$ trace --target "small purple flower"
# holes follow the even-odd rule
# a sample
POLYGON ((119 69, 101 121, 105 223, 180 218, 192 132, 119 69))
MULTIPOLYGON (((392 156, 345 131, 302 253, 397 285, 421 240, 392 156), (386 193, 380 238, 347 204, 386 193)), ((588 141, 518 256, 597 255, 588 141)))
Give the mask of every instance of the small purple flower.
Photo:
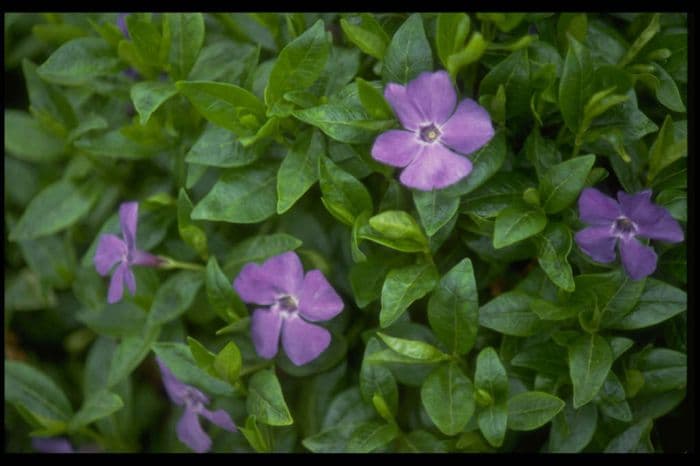
POLYGON ((185 405, 185 410, 176 427, 178 439, 199 454, 210 450, 212 443, 211 439, 202 428, 199 419, 200 415, 221 428, 234 433, 237 429, 229 414, 221 409, 212 412, 204 407, 211 402, 206 395, 196 388, 185 384, 178 379, 160 359, 156 358, 162 375, 164 386, 169 397, 176 405, 185 405))
POLYGON ((32 440, 32 446, 35 451, 42 453, 75 453, 74 449, 68 440, 64 438, 54 438, 34 437, 32 440))
POLYGON ((468 175, 473 168, 470 159, 457 154, 470 154, 488 143, 495 133, 488 112, 472 99, 465 99, 455 108, 458 96, 446 71, 439 71, 434 73, 424 72, 405 86, 390 82, 386 87, 384 95, 405 130, 390 130, 380 135, 375 141, 371 151, 373 158, 388 165, 404 168, 399 179, 405 186, 425 191, 444 188, 457 182, 468 175))
POLYGON ((126 22, 126 17, 129 13, 120 13, 117 18, 117 25, 126 39, 130 38, 127 25, 126 22))
POLYGON ((641 243, 636 237, 640 237, 674 243, 683 241, 684 235, 680 226, 666 209, 651 202, 652 191, 648 189, 635 194, 628 194, 622 191, 617 192, 617 201, 592 188, 585 188, 579 198, 578 203, 581 222, 591 225, 576 233, 575 240, 579 247, 596 262, 607 263, 614 261, 616 257, 615 245, 619 243, 619 249, 622 263, 627 274, 634 280, 642 279, 655 271, 657 263, 657 255, 652 248, 641 243))
POLYGON ((156 267, 162 262, 159 258, 136 248, 136 237, 138 210, 138 202, 127 202, 121 204, 119 213, 121 229, 124 240, 113 234, 106 234, 102 235, 98 244, 94 258, 94 263, 97 271, 101 276, 106 276, 115 264, 119 264, 112 274, 108 294, 108 302, 112 304, 121 300, 123 293, 123 286, 125 281, 130 293, 135 295, 136 285, 134 275, 130 267, 134 265, 156 267))
POLYGON ((261 265, 250 263, 245 266, 235 280, 233 286, 243 301, 270 307, 255 309, 251 322, 251 332, 257 353, 268 360, 277 354, 280 337, 286 353, 291 361, 298 366, 303 365, 315 359, 329 346, 331 339, 330 332, 324 328, 307 322, 326 321, 338 315, 344 307, 343 301, 328 282, 320 270, 312 270, 305 274, 299 257, 293 252, 287 252, 269 259, 261 265))

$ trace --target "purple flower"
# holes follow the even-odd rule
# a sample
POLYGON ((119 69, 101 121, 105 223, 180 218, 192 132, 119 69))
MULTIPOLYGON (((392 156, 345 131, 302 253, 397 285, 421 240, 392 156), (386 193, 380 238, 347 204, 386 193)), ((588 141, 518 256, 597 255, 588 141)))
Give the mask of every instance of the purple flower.
POLYGON ((212 412, 204 407, 211 402, 206 395, 196 388, 185 384, 176 378, 166 365, 156 357, 161 373, 166 391, 170 399, 176 404, 185 406, 185 410, 177 425, 177 435, 180 441, 197 453, 207 452, 211 448, 212 440, 202 428, 198 416, 202 416, 223 429, 232 432, 237 430, 235 425, 229 414, 221 409, 212 412))
POLYGON ((298 366, 305 364, 315 359, 329 346, 331 338, 330 331, 308 322, 326 321, 334 317, 342 311, 344 305, 342 300, 328 282, 320 270, 312 270, 304 275, 303 268, 299 258, 295 252, 287 252, 269 259, 261 265, 253 263, 246 264, 232 285, 244 301, 269 307, 256 309, 253 314, 251 322, 252 337, 257 352, 261 357, 269 359, 277 355, 280 336, 286 353, 291 361, 298 366))
POLYGON ((425 191, 444 188, 457 182, 468 175, 473 168, 470 159, 457 154, 470 154, 485 145, 495 134, 488 112, 472 99, 465 99, 456 107, 457 95, 448 74, 443 70, 434 73, 424 72, 405 86, 393 83, 387 85, 384 94, 405 130, 390 130, 380 135, 375 141, 371 151, 373 158, 388 165, 404 168, 399 179, 405 186, 425 191))
POLYGON ((68 440, 64 438, 50 438, 34 437, 32 440, 32 446, 35 451, 42 453, 75 453, 74 449, 68 440))
POLYGON ((135 278, 130 266, 137 265, 155 267, 162 262, 159 258, 136 248, 136 237, 138 210, 138 202, 127 202, 121 204, 119 213, 121 229, 124 240, 113 234, 106 234, 102 235, 98 244, 94 258, 94 262, 97 272, 103 276, 107 275, 115 264, 119 264, 112 274, 108 294, 108 300, 110 304, 117 302, 122 298, 124 281, 132 295, 135 294, 136 287, 135 278))
POLYGON ((117 18, 117 25, 121 31, 125 38, 129 39, 130 38, 127 25, 126 23, 126 19, 125 19, 128 14, 129 13, 120 13, 117 18))
POLYGON ((628 275, 635 281, 652 274, 656 268, 657 256, 654 250, 640 242, 636 237, 646 238, 673 243, 683 241, 684 237, 681 227, 666 209, 651 202, 652 191, 648 189, 635 194, 628 194, 622 191, 617 192, 617 201, 592 188, 585 188, 578 201, 581 222, 591 225, 576 233, 575 238, 577 245, 596 262, 608 263, 616 259, 615 246, 619 242, 619 249, 622 263, 628 275))

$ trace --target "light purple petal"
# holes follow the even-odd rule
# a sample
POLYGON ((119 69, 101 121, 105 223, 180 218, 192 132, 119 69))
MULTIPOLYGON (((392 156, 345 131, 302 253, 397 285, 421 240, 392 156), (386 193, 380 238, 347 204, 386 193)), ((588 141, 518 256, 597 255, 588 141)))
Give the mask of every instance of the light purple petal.
POLYGON ((229 414, 225 410, 221 409, 214 411, 207 410, 206 408, 200 408, 199 414, 207 419, 214 424, 221 428, 231 432, 235 432, 237 430, 235 425, 229 414))
POLYGON ((315 359, 329 346, 331 339, 330 332, 324 328, 304 321, 301 317, 294 316, 287 319, 284 324, 284 328, 282 334, 282 343, 286 353, 290 360, 297 366, 303 365, 315 359))
POLYGON ((595 226, 585 228, 575 234, 574 238, 581 250, 597 262, 604 263, 608 263, 614 261, 616 256, 615 251, 615 245, 617 238, 610 234, 610 226, 595 226))
POLYGON ((657 256, 655 252, 651 247, 644 245, 633 237, 626 240, 621 238, 619 245, 622 263, 628 275, 634 280, 639 280, 651 274, 655 271, 657 263, 657 256))
POLYGON ((138 208, 138 202, 125 202, 120 205, 119 215, 120 219, 120 224, 123 236, 130 251, 135 250, 135 241, 137 228, 138 208))
POLYGON ((444 124, 440 129, 441 132, 440 141, 449 147, 458 152, 465 154, 469 154, 477 150, 489 142, 495 134, 490 116, 486 110, 471 99, 464 99, 458 106, 455 112, 444 124))
POLYGON ((405 186, 425 191, 444 188, 457 182, 469 174, 472 169, 472 163, 468 158, 456 154, 437 142, 429 146, 426 146, 421 155, 415 158, 413 162, 403 170, 400 176, 400 180, 405 186))
POLYGON ((126 39, 129 39, 129 35, 125 17, 129 14, 127 13, 120 13, 118 16, 117 21, 117 25, 126 39))
POLYGON ((684 237, 683 231, 679 223, 665 210, 662 215, 654 223, 646 224, 639 224, 637 235, 651 239, 674 243, 683 241, 684 237))
POLYGON ((156 358, 156 362, 158 363, 160 370, 164 386, 169 397, 175 404, 181 405, 185 403, 185 397, 188 390, 188 386, 175 377, 171 370, 158 358, 156 358))
POLYGON ((177 435, 180 441, 185 444, 194 451, 198 453, 202 453, 206 452, 211 448, 212 442, 210 438, 202 428, 199 421, 197 413, 192 408, 187 408, 178 422, 177 427, 177 435))
POLYGON ((103 234, 100 238, 93 260, 95 266, 98 273, 103 276, 107 275, 112 267, 124 257, 127 255, 127 247, 125 242, 114 234, 103 234))
POLYGON ((454 110, 457 100, 457 95, 448 73, 445 71, 432 72, 421 72, 415 79, 408 83, 406 90, 420 114, 430 122, 440 125, 449 119, 454 110))
POLYGON ((304 275, 302 265, 299 258, 295 252, 291 251, 270 258, 261 265, 253 263, 246 264, 235 280, 233 286, 243 301, 264 305, 272 305, 280 295, 296 295, 302 283, 304 275))
POLYGON ((323 321, 331 319, 340 313, 344 306, 343 301, 330 284, 320 270, 312 270, 306 274, 299 297, 299 303, 298 308, 301 315, 308 320, 313 321, 323 321))
POLYGON ((618 204, 614 199, 593 188, 584 188, 578 200, 579 213, 581 221, 590 225, 596 225, 601 226, 606 225, 609 227, 622 213, 618 204))
POLYGON ((122 271, 124 276, 124 280, 132 296, 135 295, 136 289, 136 283, 134 274, 132 270, 127 265, 122 271))
POLYGON ((427 119, 416 107, 408 95, 406 87, 395 83, 389 83, 386 87, 384 93, 385 98, 392 108, 395 114, 404 128, 411 130, 416 130, 420 127, 422 123, 428 123, 427 119))
POLYGON ((416 133, 408 131, 398 130, 390 130, 379 135, 372 146, 371 154, 374 159, 385 164, 397 167, 404 167, 411 163, 412 160, 421 153, 424 146, 417 139, 416 133))
POLYGON ((52 438, 32 437, 32 446, 35 451, 42 453, 73 453, 75 452, 69 441, 64 438, 52 438))
POLYGON ((153 267, 158 267, 163 261, 156 256, 144 251, 136 249, 132 251, 131 258, 131 264, 142 266, 153 267))
POLYGON ((109 287, 108 292, 108 303, 112 304, 120 301, 123 295, 123 288, 125 276, 125 271, 129 270, 128 269, 128 265, 125 263, 121 263, 114 272, 111 278, 109 287))
POLYGON ((278 353, 279 339, 282 323, 282 317, 278 311, 263 309, 258 309, 254 311, 251 320, 251 332, 252 338, 256 351, 260 357, 267 359, 273 358, 278 353))

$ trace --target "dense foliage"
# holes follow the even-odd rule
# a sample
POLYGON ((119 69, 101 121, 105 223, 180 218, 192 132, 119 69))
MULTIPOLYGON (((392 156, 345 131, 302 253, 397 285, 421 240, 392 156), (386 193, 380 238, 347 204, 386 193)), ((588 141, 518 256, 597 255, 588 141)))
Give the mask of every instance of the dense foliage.
POLYGON ((5 451, 80 451, 485 452, 495 451, 612 452, 687 451, 690 446, 686 392, 687 52, 686 14, 532 14, 478 13, 414 14, 135 13, 129 14, 5 14, 5 370, 5 451), (409 145, 426 167, 419 170, 377 141, 416 133, 409 145), (447 101, 442 121, 415 125, 407 115, 447 101), (417 98, 417 81, 448 82, 417 98), (427 145, 452 162, 430 168, 427 145), (480 130, 463 123, 478 113, 480 130), (580 231, 603 227, 593 238, 580 231), (473 112, 462 115, 453 100, 473 112))

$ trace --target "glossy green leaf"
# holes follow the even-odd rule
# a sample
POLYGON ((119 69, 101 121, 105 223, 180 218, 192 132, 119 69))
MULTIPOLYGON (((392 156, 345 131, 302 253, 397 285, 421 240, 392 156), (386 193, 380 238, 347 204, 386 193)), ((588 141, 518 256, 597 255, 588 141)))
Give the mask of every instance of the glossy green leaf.
POLYGON ((575 133, 579 130, 583 117, 583 109, 591 93, 593 67, 589 49, 569 35, 569 46, 564 63, 559 88, 559 101, 561 113, 568 128, 575 133))
POLYGON ((428 376, 421 388, 421 398, 423 406, 431 419, 442 433, 448 435, 454 435, 461 431, 472 416, 475 408, 474 397, 474 391, 472 383, 455 362, 440 366, 428 376))
POLYGON ((180 343, 168 342, 158 342, 153 345, 153 350, 162 363, 172 371, 176 378, 186 384, 195 386, 200 388, 210 395, 220 395, 229 396, 233 394, 233 390, 229 384, 209 374, 200 368, 194 359, 188 346, 180 343))
POLYGON ((298 143, 288 151, 280 166, 277 176, 277 213, 282 214, 291 208, 294 204, 318 179, 318 167, 319 159, 325 152, 325 140, 319 131, 314 131, 310 133, 302 133, 298 139, 298 143))
POLYGON ((74 415, 69 424, 69 429, 75 431, 96 421, 110 415, 124 407, 124 403, 120 397, 116 394, 106 390, 102 390, 89 395, 78 412, 74 415))
POLYGON ((612 352, 608 343, 604 338, 595 334, 590 335, 584 335, 576 339, 569 348, 569 371, 574 390, 573 407, 578 408, 590 402, 600 390, 613 363, 612 352))
POLYGON ((286 403, 278 380, 274 372, 270 370, 263 370, 254 374, 249 381, 248 390, 248 397, 246 401, 246 406, 249 413, 253 415, 263 423, 274 426, 283 426, 292 424, 293 420, 286 403))
POLYGON ((381 299, 380 326, 384 328, 388 327, 400 317, 413 302, 429 293, 436 285, 438 281, 438 274, 434 266, 429 264, 421 264, 393 269, 387 275, 382 290, 381 299))
POLYGON ((595 162, 595 155, 587 155, 585 156, 576 157, 552 166, 544 172, 540 184, 540 192, 543 208, 547 214, 557 213, 575 202, 584 186, 589 173, 595 162))
POLYGON ((627 330, 632 330, 656 325, 686 310, 687 308, 687 296, 685 292, 668 284, 648 277, 644 290, 635 306, 630 313, 612 325, 612 328, 627 330))
POLYGON ((348 40, 365 53, 379 60, 383 59, 390 40, 387 34, 379 23, 371 14, 364 13, 360 15, 359 25, 341 17, 340 25, 348 40))
POLYGON ((577 453, 584 449, 591 441, 596 430, 598 417, 596 405, 590 403, 577 409, 572 408, 571 403, 567 403, 563 410, 556 416, 552 420, 550 431, 548 448, 550 452, 565 453, 577 453))
POLYGON ((170 83, 166 83, 153 81, 143 81, 134 85, 130 91, 133 104, 140 117, 140 122, 143 126, 148 122, 152 114, 169 99, 177 93, 177 89, 170 83))
POLYGON ((543 270, 554 284, 565 291, 572 292, 575 288, 575 284, 571 267, 567 259, 572 246, 572 240, 571 233, 567 227, 560 223, 550 223, 541 234, 534 238, 538 249, 538 261, 543 270))
POLYGON ((529 336, 534 334, 540 327, 540 321, 536 314, 530 310, 529 305, 532 299, 530 296, 518 291, 511 291, 500 295, 482 306, 479 311, 479 324, 506 335, 521 336, 529 336))
POLYGON ((420 341, 393 337, 379 332, 377 334, 388 347, 395 352, 409 358, 427 362, 437 362, 449 359, 449 356, 430 344, 420 341))
POLYGON ((185 270, 170 276, 159 288, 154 298, 148 318, 148 325, 151 326, 161 325, 175 319, 185 312, 192 304, 197 293, 203 282, 203 276, 202 272, 190 271, 185 270))
POLYGON ((496 218, 494 227, 493 246, 496 250, 513 244, 540 233, 545 227, 547 223, 547 218, 541 209, 522 205, 515 205, 517 206, 508 207, 501 211, 496 218))
POLYGON ((191 220, 190 216, 193 206, 185 190, 181 189, 178 196, 177 206, 178 228, 180 237, 200 255, 204 260, 208 256, 207 239, 205 231, 191 220))
POLYGON ((382 76, 384 81, 405 84, 416 77, 420 72, 433 70, 433 59, 430 45, 426 37, 422 19, 420 13, 414 13, 401 25, 392 38, 385 55, 382 68, 382 76))
POLYGON ((388 443, 398 436, 400 432, 397 425, 392 423, 387 423, 371 421, 357 426, 349 439, 346 452, 351 453, 369 453, 379 448, 388 443))
POLYGON ((319 181, 324 205, 334 217, 347 225, 352 226, 356 217, 364 211, 373 211, 373 203, 370 194, 361 182, 339 167, 329 159, 325 157, 319 157, 319 181))
POLYGON ((37 72, 41 78, 49 82, 69 86, 77 86, 89 83, 92 79, 109 74, 115 71, 118 65, 118 60, 109 44, 100 38, 92 37, 82 37, 68 41, 55 50, 44 63, 37 68, 37 72))
POLYGON ((441 191, 434 190, 429 192, 419 191, 413 191, 413 197, 420 220, 427 235, 432 236, 441 228, 450 221, 457 212, 459 205, 459 197, 451 196, 445 194, 441 191))
POLYGON ((535 391, 529 391, 518 394, 508 400, 508 427, 513 430, 524 431, 534 430, 544 425, 560 412, 565 405, 564 401, 555 396, 543 392, 535 391))

